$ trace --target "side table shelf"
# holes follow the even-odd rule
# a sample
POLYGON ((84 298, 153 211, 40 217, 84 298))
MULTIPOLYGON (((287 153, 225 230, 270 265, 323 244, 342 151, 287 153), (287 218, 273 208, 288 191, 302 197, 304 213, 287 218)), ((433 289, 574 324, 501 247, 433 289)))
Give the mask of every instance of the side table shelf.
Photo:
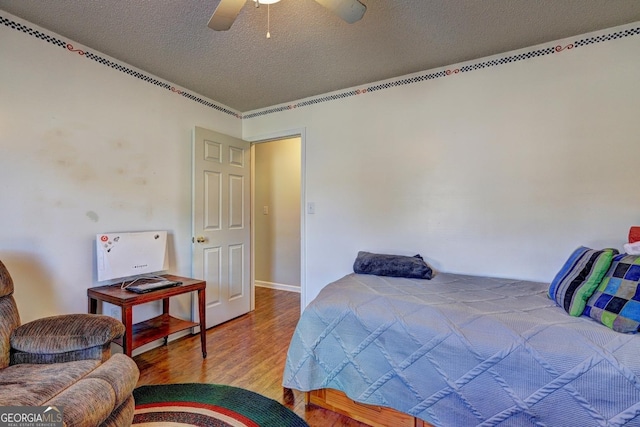
POLYGON ((169 288, 161 289, 142 294, 137 294, 120 288, 120 285, 111 285, 91 288, 87 290, 89 313, 97 313, 98 301, 108 302, 122 308, 122 322, 126 327, 125 335, 114 341, 123 347, 123 352, 130 357, 134 349, 164 337, 165 344, 171 334, 199 326, 203 359, 207 356, 206 345, 205 295, 206 281, 199 280, 170 275, 166 275, 166 280, 181 281, 181 285, 169 288), (198 292, 199 323, 179 319, 169 314, 169 298, 190 292, 198 292), (133 306, 159 300, 163 300, 163 314, 135 324, 132 323, 132 312, 133 306))
MULTIPOLYGON (((199 326, 199 323, 191 322, 179 319, 166 314, 163 314, 156 317, 132 325, 132 349, 137 348, 161 338, 165 338, 165 345, 169 335, 188 329, 199 326)), ((123 337, 115 340, 116 343, 123 346, 123 337)))

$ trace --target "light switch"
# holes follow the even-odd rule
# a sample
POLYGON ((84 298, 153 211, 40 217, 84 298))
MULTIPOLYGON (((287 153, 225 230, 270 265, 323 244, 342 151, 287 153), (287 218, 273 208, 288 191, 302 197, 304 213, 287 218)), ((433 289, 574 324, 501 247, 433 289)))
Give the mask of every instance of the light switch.
POLYGON ((269 207, 267 206, 263 206, 263 213, 264 215, 268 215, 269 213, 269 207))
POLYGON ((308 202, 307 207, 307 213, 310 214, 315 214, 315 203, 313 202, 308 202))

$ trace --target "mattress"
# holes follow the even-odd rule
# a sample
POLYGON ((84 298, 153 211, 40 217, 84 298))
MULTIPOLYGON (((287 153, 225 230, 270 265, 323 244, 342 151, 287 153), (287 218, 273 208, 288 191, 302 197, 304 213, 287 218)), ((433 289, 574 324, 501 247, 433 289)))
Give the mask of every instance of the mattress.
POLYGON ((327 388, 338 389, 357 402, 390 407, 417 417, 437 426, 640 426, 640 336, 616 332, 586 317, 571 317, 546 296, 547 283, 440 273, 431 280, 408 279, 352 274, 326 286, 302 314, 288 349, 283 382, 284 387, 305 391, 327 388))

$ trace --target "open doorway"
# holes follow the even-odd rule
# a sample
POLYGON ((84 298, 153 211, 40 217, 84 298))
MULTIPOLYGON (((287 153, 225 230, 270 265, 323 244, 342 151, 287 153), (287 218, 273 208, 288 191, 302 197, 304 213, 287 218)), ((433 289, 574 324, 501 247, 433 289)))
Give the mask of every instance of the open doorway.
POLYGON ((301 293, 301 261, 302 221, 301 208, 302 158, 301 153, 302 147, 300 135, 256 143, 252 147, 254 163, 252 177, 253 221, 252 225, 253 235, 253 276, 255 285, 276 289, 301 293))

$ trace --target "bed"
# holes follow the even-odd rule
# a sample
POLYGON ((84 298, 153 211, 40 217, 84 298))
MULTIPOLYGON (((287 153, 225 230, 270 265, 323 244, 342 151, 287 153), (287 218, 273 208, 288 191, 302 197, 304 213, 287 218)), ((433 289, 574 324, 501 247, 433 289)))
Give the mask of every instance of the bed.
POLYGON ((419 425, 423 422, 436 426, 640 426, 640 336, 616 332, 589 318, 570 316, 546 295, 550 284, 525 281, 441 273, 429 280, 377 276, 354 273, 326 286, 302 314, 289 346, 283 381, 284 387, 312 393, 311 403, 328 392, 335 392, 358 405, 374 408, 391 408, 393 414, 408 415, 419 425))

